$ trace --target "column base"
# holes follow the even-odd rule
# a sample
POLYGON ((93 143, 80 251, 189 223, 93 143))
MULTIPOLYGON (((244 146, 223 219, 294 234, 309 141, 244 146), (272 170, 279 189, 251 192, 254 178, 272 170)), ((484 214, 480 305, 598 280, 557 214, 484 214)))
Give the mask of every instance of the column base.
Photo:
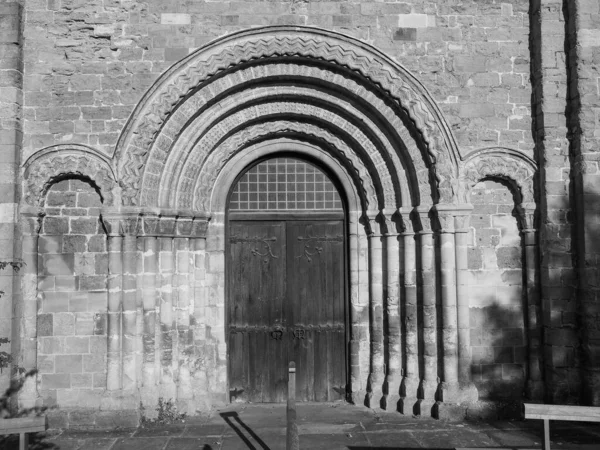
POLYGON ((398 403, 398 411, 406 415, 420 415, 419 398, 419 380, 416 378, 411 378, 405 377, 402 381, 400 389, 400 400, 398 403))
POLYGON ((435 407, 437 403, 434 399, 419 399, 417 403, 414 408, 416 412, 415 415, 419 415, 425 417, 434 417, 435 407))
POLYGON ((363 405, 368 394, 367 392, 363 390, 359 390, 359 391, 349 393, 347 398, 349 402, 355 405, 363 405))
POLYGON ((414 415, 420 415, 421 411, 420 402, 421 400, 415 397, 401 397, 397 404, 397 411, 402 414, 411 416, 414 415))
POLYGON ((388 411, 399 411, 399 402, 401 398, 400 391, 401 393, 402 377, 400 374, 388 374, 384 385, 385 403, 382 408, 388 411))

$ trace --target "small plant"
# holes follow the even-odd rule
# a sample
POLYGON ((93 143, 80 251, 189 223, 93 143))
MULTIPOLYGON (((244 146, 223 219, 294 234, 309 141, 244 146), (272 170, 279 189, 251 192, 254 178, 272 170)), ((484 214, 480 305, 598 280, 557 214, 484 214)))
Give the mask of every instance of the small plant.
POLYGON ((185 421, 186 413, 179 413, 176 406, 171 399, 165 401, 163 397, 159 397, 157 406, 155 409, 158 414, 156 418, 150 419, 145 416, 145 408, 140 401, 140 411, 142 427, 152 424, 172 424, 185 421))

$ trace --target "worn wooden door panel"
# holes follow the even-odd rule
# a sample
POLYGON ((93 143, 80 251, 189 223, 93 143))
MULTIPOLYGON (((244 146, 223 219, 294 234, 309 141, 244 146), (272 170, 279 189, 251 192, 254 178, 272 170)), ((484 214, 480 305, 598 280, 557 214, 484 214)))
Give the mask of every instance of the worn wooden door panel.
POLYGON ((280 402, 285 400, 287 377, 287 349, 283 331, 279 332, 275 329, 285 327, 285 311, 283 304, 286 294, 286 259, 285 224, 281 222, 239 222, 231 221, 229 232, 228 271, 228 309, 227 313, 229 329, 229 378, 231 401, 240 400, 255 402, 280 402))
POLYGON ((297 391, 298 401, 329 401, 344 398, 346 382, 346 364, 344 252, 343 223, 340 219, 331 221, 287 221, 287 305, 293 312, 291 322, 294 338, 290 358, 297 361, 297 391))

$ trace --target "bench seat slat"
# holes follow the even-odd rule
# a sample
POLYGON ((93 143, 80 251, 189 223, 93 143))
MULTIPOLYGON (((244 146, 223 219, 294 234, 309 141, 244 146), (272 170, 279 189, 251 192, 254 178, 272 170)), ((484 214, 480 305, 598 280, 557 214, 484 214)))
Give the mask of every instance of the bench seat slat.
POLYGON ((525 403, 525 419, 541 419, 571 421, 577 421, 600 422, 600 408, 596 407, 569 405, 558 405, 536 404, 531 404, 525 403))

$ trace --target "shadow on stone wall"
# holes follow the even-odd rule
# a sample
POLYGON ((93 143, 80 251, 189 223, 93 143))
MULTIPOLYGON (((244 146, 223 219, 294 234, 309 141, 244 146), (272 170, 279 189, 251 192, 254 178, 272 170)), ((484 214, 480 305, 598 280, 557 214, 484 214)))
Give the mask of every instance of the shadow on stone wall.
POLYGON ((491 301, 489 306, 481 308, 471 308, 471 336, 472 358, 471 370, 473 381, 478 389, 480 399, 485 400, 502 401, 523 400, 525 385, 526 344, 524 333, 523 314, 521 308, 513 308, 491 301))

